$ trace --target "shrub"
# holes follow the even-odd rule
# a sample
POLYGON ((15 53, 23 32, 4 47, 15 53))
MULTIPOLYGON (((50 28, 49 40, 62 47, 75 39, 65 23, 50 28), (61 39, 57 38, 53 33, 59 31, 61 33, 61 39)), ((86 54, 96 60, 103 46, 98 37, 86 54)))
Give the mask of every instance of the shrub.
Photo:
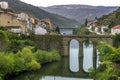
POLYGON ((29 71, 33 70, 36 70, 41 68, 41 66, 36 60, 32 60, 32 61, 26 64, 27 70, 31 70, 29 71))
POLYGON ((15 54, 14 55, 13 53, 9 54, 10 58, 13 59, 13 63, 14 67, 13 72, 16 73, 20 72, 24 70, 25 70, 24 61, 24 60, 25 59, 21 58, 15 54))
POLYGON ((25 62, 31 62, 32 59, 34 59, 32 52, 29 48, 26 47, 21 50, 23 51, 18 51, 17 55, 22 58, 23 58, 25 62))
POLYGON ((48 51, 37 50, 35 54, 34 55, 37 61, 41 63, 52 62, 52 61, 56 61, 60 60, 60 54, 59 56, 58 51, 54 50, 47 52, 48 51))
POLYGON ((14 68, 13 61, 13 59, 8 55, 3 54, 5 53, 0 53, 0 73, 3 78, 6 74, 10 74, 14 68))
POLYGON ((49 53, 51 53, 52 60, 55 61, 59 61, 60 59, 60 55, 57 50, 53 50, 49 53))
POLYGON ((116 63, 120 63, 120 48, 116 48, 118 49, 115 49, 111 55, 110 54, 111 61, 116 63))
POLYGON ((35 57, 38 62, 43 63, 44 63, 48 62, 49 56, 48 58, 47 51, 37 50, 35 54, 35 57))

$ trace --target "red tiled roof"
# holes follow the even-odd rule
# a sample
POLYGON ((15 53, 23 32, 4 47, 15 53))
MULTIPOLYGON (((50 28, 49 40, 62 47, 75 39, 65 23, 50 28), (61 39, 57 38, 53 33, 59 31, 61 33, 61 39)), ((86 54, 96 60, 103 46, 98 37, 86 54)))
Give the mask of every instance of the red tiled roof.
POLYGON ((114 29, 120 29, 120 25, 116 25, 118 26, 111 27, 114 29))
POLYGON ((15 13, 13 12, 8 12, 8 14, 15 15, 15 13))

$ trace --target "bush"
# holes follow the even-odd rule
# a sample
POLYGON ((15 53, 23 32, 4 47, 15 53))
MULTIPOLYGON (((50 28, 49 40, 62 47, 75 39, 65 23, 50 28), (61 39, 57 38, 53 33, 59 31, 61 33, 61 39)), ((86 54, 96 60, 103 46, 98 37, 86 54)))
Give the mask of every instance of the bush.
POLYGON ((120 63, 120 48, 116 48, 118 49, 115 49, 111 55, 110 54, 111 61, 116 63, 120 63))
POLYGON ((41 63, 45 63, 51 61, 49 55, 48 57, 47 51, 37 50, 34 56, 35 56, 36 60, 41 63))
POLYGON ((41 63, 52 62, 52 61, 56 61, 60 60, 60 56, 58 52, 59 51, 54 50, 47 52, 48 51, 37 50, 35 54, 34 55, 37 61, 41 63))
POLYGON ((59 61, 60 59, 60 55, 57 50, 53 50, 50 52, 52 59, 52 61, 59 61))
POLYGON ((13 73, 18 73, 25 70, 24 61, 24 60, 25 59, 21 58, 15 54, 12 53, 8 55, 12 58, 10 59, 13 59, 13 64, 14 66, 13 73))
POLYGON ((3 78, 6 74, 10 74, 14 68, 13 61, 13 59, 8 55, 3 54, 5 53, 0 53, 0 74, 3 78))
POLYGON ((26 64, 27 71, 28 70, 32 71, 30 70, 36 70, 41 68, 41 66, 36 60, 32 60, 32 61, 26 64))

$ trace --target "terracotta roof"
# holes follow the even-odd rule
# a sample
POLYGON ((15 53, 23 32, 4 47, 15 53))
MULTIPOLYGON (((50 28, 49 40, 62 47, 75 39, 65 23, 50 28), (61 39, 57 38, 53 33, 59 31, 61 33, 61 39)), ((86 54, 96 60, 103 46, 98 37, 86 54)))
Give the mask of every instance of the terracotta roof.
POLYGON ((116 26, 111 27, 114 29, 120 29, 120 25, 118 25, 116 26))
POLYGON ((15 15, 15 13, 13 12, 8 12, 8 14, 15 15))
POLYGON ((101 26, 97 26, 97 28, 101 28, 101 26))

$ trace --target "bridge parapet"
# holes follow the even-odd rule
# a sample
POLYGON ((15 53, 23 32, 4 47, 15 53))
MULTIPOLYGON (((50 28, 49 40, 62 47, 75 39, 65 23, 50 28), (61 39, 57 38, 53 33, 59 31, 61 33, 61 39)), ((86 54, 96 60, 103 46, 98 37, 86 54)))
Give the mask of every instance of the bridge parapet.
POLYGON ((110 35, 103 35, 105 36, 101 35, 41 35, 37 36, 34 36, 30 39, 32 40, 36 43, 39 48, 45 50, 57 49, 61 55, 62 56, 69 56, 69 48, 70 42, 73 38, 74 39, 78 40, 80 48, 79 50, 80 54, 79 56, 83 56, 82 51, 83 53, 83 43, 86 39, 90 40, 93 44, 94 48, 95 48, 97 44, 101 41, 104 41, 112 45, 112 40, 110 35))

